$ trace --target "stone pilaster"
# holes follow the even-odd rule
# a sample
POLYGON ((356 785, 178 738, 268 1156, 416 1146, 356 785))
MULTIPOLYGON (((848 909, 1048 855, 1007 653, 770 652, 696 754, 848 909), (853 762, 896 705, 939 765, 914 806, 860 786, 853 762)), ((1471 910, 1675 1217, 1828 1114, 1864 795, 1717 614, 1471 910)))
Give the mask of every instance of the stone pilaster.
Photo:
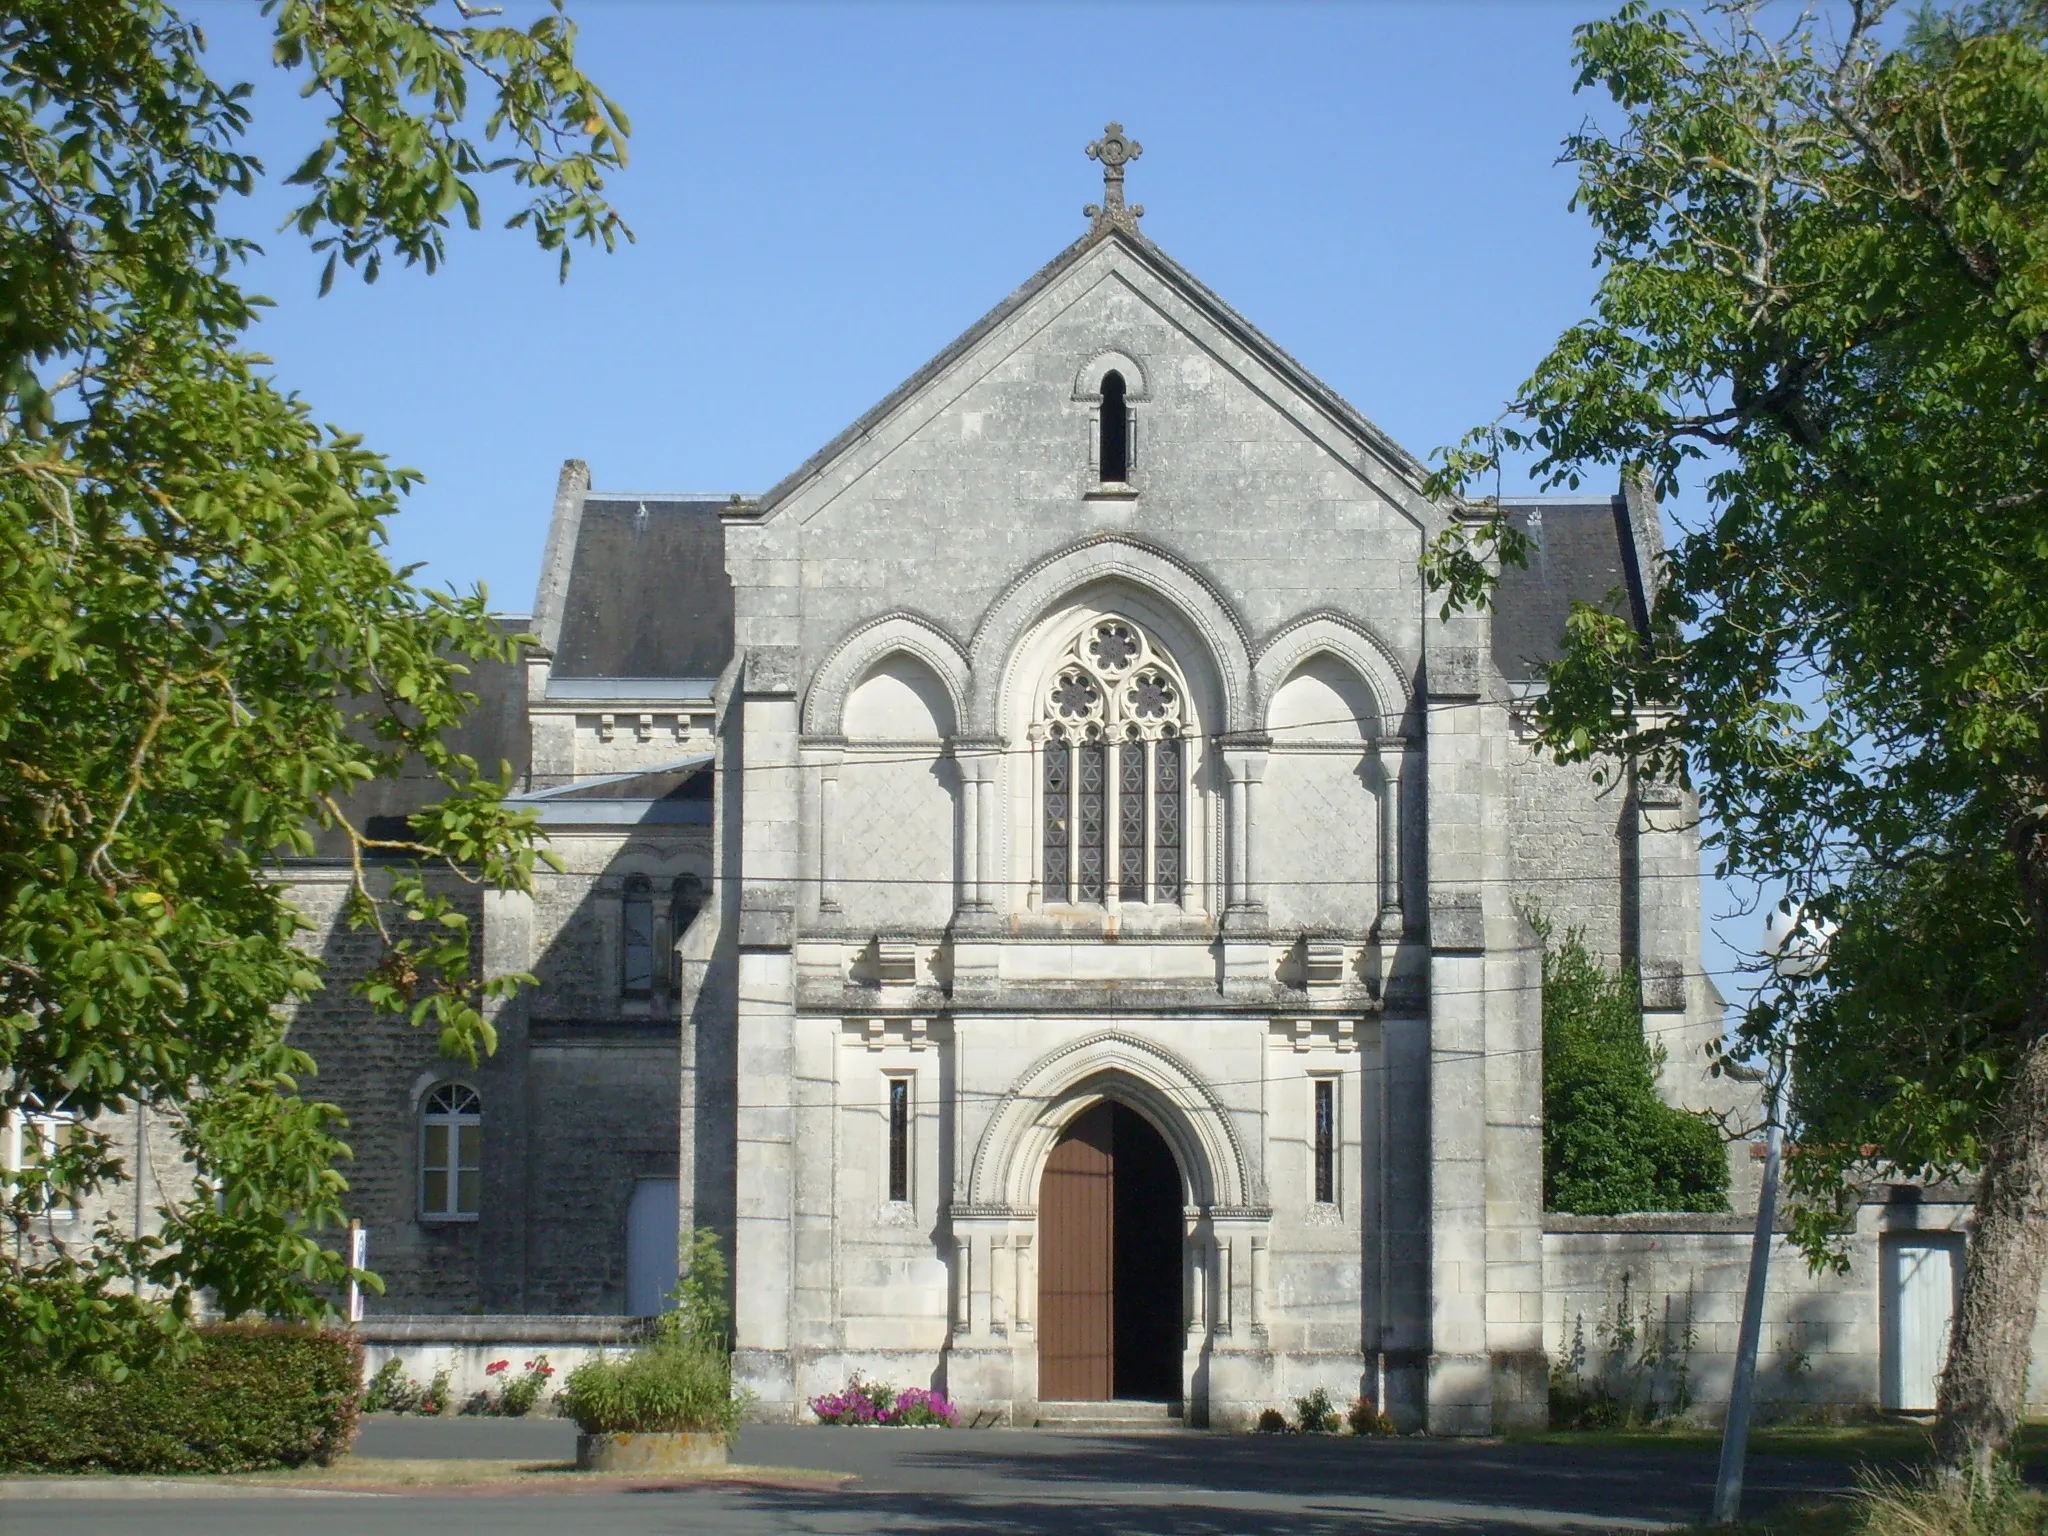
POLYGON ((801 832, 801 785, 797 746, 796 654, 790 647, 750 647, 743 672, 740 767, 746 774, 741 833, 742 885, 739 904, 737 1036, 737 1227, 734 1259, 736 1375, 770 1417, 791 1417, 796 1409, 792 1327, 798 1266, 796 1156, 799 1120, 791 1091, 799 1076, 794 1009, 794 910, 801 832))

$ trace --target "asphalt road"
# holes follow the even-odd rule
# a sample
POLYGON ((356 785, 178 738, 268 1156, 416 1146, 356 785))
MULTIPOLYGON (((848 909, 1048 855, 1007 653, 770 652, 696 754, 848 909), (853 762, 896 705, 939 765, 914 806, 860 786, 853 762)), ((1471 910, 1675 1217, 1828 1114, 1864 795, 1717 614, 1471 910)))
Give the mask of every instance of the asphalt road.
MULTIPOLYGON (((1321 1536, 1364 1531, 1436 1536, 1634 1529, 1701 1518, 1710 1498, 1714 1458, 1700 1453, 1424 1441, 1156 1434, 1112 1436, 1020 1431, 890 1431, 752 1426, 741 1432, 733 1458, 744 1463, 849 1472, 858 1480, 837 1488, 703 1487, 659 1492, 487 1494, 460 1489, 400 1495, 279 1493, 158 1484, 129 1496, 11 1499, 0 1511, 7 1536, 82 1536, 131 1531, 174 1536, 410 1536, 529 1536, 604 1532, 625 1536, 751 1536, 788 1532, 835 1536, 1042 1536, 1222 1536, 1227 1533, 1321 1536)), ((574 1428, 560 1421, 377 1419, 365 1423, 357 1454, 372 1457, 568 1460, 573 1454, 574 1428)), ((1752 1462, 1746 1513, 1792 1496, 1845 1487, 1853 1474, 1845 1461, 1779 1457, 1752 1462)))

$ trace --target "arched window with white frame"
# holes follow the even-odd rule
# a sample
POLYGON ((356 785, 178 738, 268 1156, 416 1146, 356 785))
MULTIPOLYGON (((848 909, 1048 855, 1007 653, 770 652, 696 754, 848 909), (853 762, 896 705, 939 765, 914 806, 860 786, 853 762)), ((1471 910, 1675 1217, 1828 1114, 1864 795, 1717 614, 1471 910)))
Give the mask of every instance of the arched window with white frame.
POLYGON ((433 1088, 422 1101, 420 1120, 421 1217, 430 1221, 470 1221, 478 1218, 480 1207, 481 1137, 481 1101, 476 1091, 464 1084, 448 1083, 433 1088))
POLYGON ((1077 637, 1054 667, 1039 706, 1041 887, 1047 904, 1181 904, 1186 890, 1187 688, 1171 657, 1137 624, 1119 616, 1096 619, 1077 637))

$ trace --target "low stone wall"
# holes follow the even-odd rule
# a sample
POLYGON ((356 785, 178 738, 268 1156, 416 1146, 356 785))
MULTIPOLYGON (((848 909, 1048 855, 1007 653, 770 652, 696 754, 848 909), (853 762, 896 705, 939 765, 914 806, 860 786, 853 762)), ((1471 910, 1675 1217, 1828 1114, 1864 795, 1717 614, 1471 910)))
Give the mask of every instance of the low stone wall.
POLYGON ((406 1372, 425 1386, 442 1369, 450 1371, 451 1413, 479 1392, 493 1391, 506 1379, 518 1377, 527 1362, 543 1356, 557 1372, 534 1412, 539 1416, 555 1415, 554 1393, 576 1366, 591 1358, 625 1352, 645 1341, 652 1325, 646 1318, 530 1315, 429 1315, 368 1317, 353 1329, 364 1345, 365 1381, 393 1357, 403 1361, 406 1372), (487 1367, 500 1360, 509 1361, 509 1370, 495 1377, 487 1374, 487 1367))
MULTIPOLYGON (((1544 1346, 1553 1362, 1577 1362, 1582 1379, 1706 1422, 1719 1422, 1729 1397, 1752 1243, 1753 1217, 1673 1214, 1595 1217, 1547 1215, 1543 1243, 1546 1284, 1544 1346)), ((1758 1413, 1763 1420, 1869 1413, 1883 1404, 1884 1339, 1880 1255, 1886 1236, 1962 1231, 1970 1208, 1959 1198, 1900 1204, 1865 1204, 1847 1244, 1847 1272, 1814 1271, 1781 1228, 1774 1241, 1758 1356, 1758 1413)), ((2048 1359, 2048 1314, 2035 1337, 2035 1359, 2048 1359)), ((2048 1399, 2048 1382, 2038 1368, 2031 1376, 2032 1396, 2048 1399)))

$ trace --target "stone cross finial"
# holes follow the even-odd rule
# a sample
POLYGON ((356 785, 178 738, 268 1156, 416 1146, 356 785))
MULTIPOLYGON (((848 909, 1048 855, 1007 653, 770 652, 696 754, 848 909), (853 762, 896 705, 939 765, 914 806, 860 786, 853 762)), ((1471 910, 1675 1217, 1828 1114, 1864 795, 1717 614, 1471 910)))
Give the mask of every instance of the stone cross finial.
POLYGON ((1137 219, 1145 213, 1142 205, 1126 205, 1124 194, 1124 165, 1142 155, 1142 146, 1124 135, 1121 124, 1113 121, 1106 125, 1104 137, 1086 146, 1087 155, 1103 165, 1104 195, 1102 205, 1088 204, 1083 211, 1092 221, 1092 233, 1114 227, 1137 233, 1137 219))

